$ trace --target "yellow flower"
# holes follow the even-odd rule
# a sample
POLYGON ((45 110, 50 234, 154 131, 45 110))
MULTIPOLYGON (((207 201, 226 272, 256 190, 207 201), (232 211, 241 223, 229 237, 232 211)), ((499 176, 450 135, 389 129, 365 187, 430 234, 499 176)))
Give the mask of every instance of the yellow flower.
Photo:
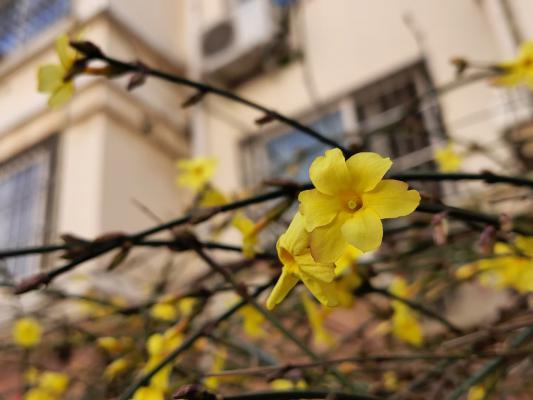
POLYGON ((495 84, 506 86, 514 86, 520 84, 526 84, 529 88, 533 88, 533 42, 525 42, 521 45, 518 57, 514 60, 508 61, 500 64, 499 67, 504 70, 504 74, 494 80, 495 84))
POLYGON ((381 245, 383 233, 381 219, 405 216, 413 212, 420 202, 420 194, 415 190, 408 190, 408 184, 397 180, 381 180, 392 164, 389 158, 383 158, 376 153, 364 152, 355 155, 346 160, 339 148, 326 151, 325 155, 314 160, 310 168, 310 177, 316 189, 300 192, 300 211, 304 217, 306 230, 310 233, 310 247, 313 258, 319 262, 336 262, 349 244, 364 252, 377 249, 381 245))
POLYGON ((362 251, 353 246, 350 245, 346 247, 344 252, 341 256, 335 263, 335 275, 338 276, 342 275, 346 270, 352 266, 355 262, 363 253, 362 251))
POLYGON ((255 223, 241 214, 239 213, 234 216, 232 220, 232 225, 238 229, 242 235, 243 251, 243 255, 247 258, 253 258, 255 254, 255 247, 257 244, 257 231, 255 223))
POLYGON ((438 165, 439 171, 444 172, 454 172, 459 170, 461 165, 462 160, 458 153, 454 149, 453 143, 448 143, 445 147, 439 148, 435 150, 434 157, 438 165))
POLYGON ((50 393, 46 390, 39 387, 35 387, 26 392, 24 396, 24 400, 57 400, 57 397, 50 393))
POLYGON ((383 375, 383 384, 386 390, 392 392, 396 391, 398 388, 398 379, 396 373, 393 371, 386 371, 383 375))
MULTIPOLYGON (((417 347, 421 346, 423 342, 423 332, 414 312, 409 306, 402 302, 395 299, 392 303, 393 312, 392 321, 392 332, 398 339, 417 347)), ((413 288, 407 286, 406 282, 402 278, 396 277, 390 287, 391 293, 403 298, 409 298, 412 294, 413 288)))
POLYGON ((200 205, 203 207, 211 207, 220 206, 228 203, 228 200, 224 194, 215 187, 211 186, 205 190, 200 201, 200 205))
POLYGON ((393 306, 394 312, 392 319, 392 332, 398 339, 417 347, 421 346, 423 342, 423 336, 421 327, 416 317, 411 309, 403 303, 398 302, 394 302, 393 306))
POLYGON ((331 335, 324 327, 324 321, 328 310, 324 308, 319 309, 317 305, 309 298, 307 294, 302 293, 300 297, 306 313, 310 323, 311 329, 313 333, 313 338, 316 344, 324 346, 332 346, 335 342, 334 338, 331 335))
POLYGON ((67 387, 69 382, 69 378, 66 374, 58 372, 48 371, 44 371, 41 375, 39 379, 39 387, 47 391, 52 394, 59 396, 65 391, 67 387))
POLYGON ((302 390, 306 388, 307 386, 306 382, 302 379, 300 379, 296 382, 292 380, 280 378, 281 379, 274 379, 274 380, 270 382, 270 386, 275 390, 286 391, 284 390, 298 389, 302 390))
MULTIPOLYGON (((218 350, 215 354, 213 364, 211 370, 212 373, 222 372, 224 369, 227 353, 226 349, 223 348, 218 350)), ((204 380, 204 384, 207 389, 212 390, 216 390, 219 384, 220 377, 214 376, 210 376, 204 380)))
POLYGON ((183 159, 177 161, 177 166, 180 172, 176 182, 180 186, 187 187, 196 191, 201 190, 209 181, 213 176, 217 163, 216 159, 204 157, 199 157, 192 159, 183 159))
POLYGON ((24 373, 24 382, 32 386, 37 384, 39 377, 39 371, 34 367, 29 367, 24 373))
POLYGON ((160 302, 151 307, 150 311, 150 315, 154 318, 164 321, 175 321, 178 315, 178 311, 176 307, 168 302, 160 302))
POLYGON ((473 263, 478 273, 480 283, 490 287, 499 288, 512 288, 522 293, 533 292, 533 237, 518 236, 514 242, 514 246, 522 253, 516 256, 512 247, 503 243, 496 243, 495 248, 495 258, 483 259, 473 263))
POLYGON ((108 353, 113 354, 124 352, 133 346, 133 339, 130 337, 122 337, 118 338, 112 337, 101 337, 97 339, 97 345, 101 348, 107 351, 108 353))
POLYGON ((486 393, 485 388, 481 385, 475 385, 470 388, 468 392, 467 399, 468 400, 481 400, 485 399, 486 393))
POLYGON ((57 107, 63 104, 70 99, 74 92, 74 84, 71 79, 66 79, 67 75, 70 71, 78 54, 74 49, 70 47, 68 35, 61 35, 56 39, 55 48, 61 64, 49 64, 39 67, 38 74, 38 91, 50 94, 48 105, 52 107, 57 107))
POLYGON ((277 250, 278 256, 283 265, 281 275, 275 286, 269 296, 266 304, 268 309, 272 309, 281 302, 298 282, 301 278, 304 284, 321 303, 328 306, 337 306, 338 302, 335 291, 335 285, 333 281, 335 277, 333 262, 327 263, 316 263, 310 253, 309 242, 309 233, 306 231, 303 217, 300 213, 296 213, 286 232, 280 236, 277 242, 277 250))
POLYGON ((244 331, 249 337, 254 338, 259 338, 265 336, 265 332, 262 327, 262 323, 264 322, 264 316, 254 307, 250 305, 246 305, 239 310, 239 314, 243 317, 243 327, 244 331))
POLYGON ((461 266, 455 270, 455 277, 459 280, 465 280, 469 279, 475 275, 479 268, 478 263, 475 262, 473 263, 466 264, 461 266))
POLYGON ((122 374, 129 369, 130 365, 131 365, 128 359, 123 357, 117 359, 113 361, 108 365, 106 367, 104 371, 104 376, 106 380, 110 381, 114 380, 118 376, 122 374))
POLYGON ((15 343, 19 346, 26 348, 34 347, 40 342, 42 334, 42 328, 38 321, 33 318, 26 317, 24 318, 18 319, 15 323, 12 331, 12 335, 15 343))
POLYGON ((133 400, 164 400, 164 391, 155 387, 149 386, 145 386, 136 390, 135 394, 134 392, 133 400))

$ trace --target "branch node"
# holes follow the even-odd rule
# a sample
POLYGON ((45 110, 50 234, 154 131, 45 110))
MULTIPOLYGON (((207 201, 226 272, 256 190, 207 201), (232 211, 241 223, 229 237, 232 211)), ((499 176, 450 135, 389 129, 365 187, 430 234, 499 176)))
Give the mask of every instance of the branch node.
POLYGON ((174 394, 172 399, 195 400, 221 400, 221 397, 219 397, 205 389, 204 387, 198 384, 190 384, 180 387, 174 394))

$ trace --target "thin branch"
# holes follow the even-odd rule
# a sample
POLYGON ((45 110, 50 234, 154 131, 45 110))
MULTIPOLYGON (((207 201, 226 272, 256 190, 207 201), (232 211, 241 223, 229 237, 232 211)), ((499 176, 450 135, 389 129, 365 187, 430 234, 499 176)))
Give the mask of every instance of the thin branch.
POLYGON ((440 323, 453 333, 457 335, 462 335, 463 331, 438 313, 428 308, 417 302, 394 294, 386 289, 378 288, 370 286, 369 291, 370 293, 374 292, 382 295, 387 298, 399 301, 407 305, 411 308, 418 311, 428 317, 440 323))
POLYGON ((256 110, 262 113, 269 120, 276 120, 293 128, 331 147, 335 147, 341 149, 345 155, 350 156, 351 152, 335 141, 323 135, 310 127, 305 125, 274 110, 226 90, 203 83, 195 81, 159 70, 140 63, 128 63, 102 54, 92 59, 100 60, 106 62, 111 66, 116 68, 124 72, 139 73, 158 78, 178 85, 190 87, 203 94, 213 94, 256 110))
POLYGON ((229 396, 223 396, 223 400, 283 400, 306 399, 324 399, 347 400, 379 400, 380 398, 373 396, 358 394, 351 394, 332 391, 310 390, 291 390, 289 391, 274 391, 258 392, 229 396))
MULTIPOLYGON (((260 313, 284 336, 293 343, 312 359, 316 361, 321 361, 320 357, 284 326, 281 321, 257 302, 254 297, 250 296, 240 283, 235 280, 229 271, 219 264, 207 254, 203 250, 203 249, 199 247, 195 249, 198 255, 214 270, 223 276, 226 280, 234 289, 237 294, 245 301, 251 305, 260 313)), ((353 387, 346 379, 346 378, 334 369, 330 371, 340 383, 348 387, 353 387)))
MULTIPOLYGON (((448 396, 447 400, 457 400, 473 386, 484 380, 485 378, 505 365, 506 358, 502 357, 497 357, 487 363, 483 366, 473 375, 465 381, 448 396)), ((533 337, 533 327, 528 327, 514 337, 511 342, 509 348, 517 348, 533 337)))
MULTIPOLYGON (((138 379, 130 384, 117 400, 127 400, 131 399, 137 389, 149 382, 152 377, 168 364, 172 362, 181 354, 192 346, 200 338, 207 335, 221 323, 227 320, 240 309, 248 303, 244 300, 241 300, 234 305, 215 319, 206 321, 192 333, 177 347, 173 350, 154 367, 143 375, 138 379)), ((260 295, 265 290, 275 282, 271 281, 258 287, 251 295, 254 298, 260 295)))
POLYGON ((345 357, 306 363, 289 363, 281 365, 274 365, 246 368, 207 373, 202 376, 207 377, 236 376, 251 375, 261 375, 278 371, 287 371, 321 367, 343 363, 364 363, 387 362, 409 362, 419 360, 435 361, 438 360, 459 360, 473 358, 477 359, 498 357, 511 358, 531 355, 531 350, 525 349, 525 350, 500 352, 466 353, 437 354, 433 353, 398 354, 388 355, 373 355, 345 357))

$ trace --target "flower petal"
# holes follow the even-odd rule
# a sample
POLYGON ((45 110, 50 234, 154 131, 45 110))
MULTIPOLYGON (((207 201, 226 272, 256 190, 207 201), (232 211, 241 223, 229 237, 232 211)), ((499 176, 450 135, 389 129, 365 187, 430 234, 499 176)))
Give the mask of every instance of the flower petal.
POLYGON ((63 34, 56 39, 55 46, 56 52, 60 60, 61 64, 67 72, 70 69, 76 57, 76 52, 70 45, 69 41, 69 37, 65 34, 63 34))
POLYGON ((334 269, 335 267, 333 263, 316 263, 312 257, 310 253, 304 255, 296 257, 296 261, 298 265, 300 270, 306 274, 316 279, 326 283, 334 281, 335 276, 334 269))
POLYGON ((298 198, 300 202, 300 206, 299 209, 304 218, 307 231, 310 232, 317 227, 329 224, 335 217, 340 210, 340 203, 337 198, 323 194, 317 190, 307 190, 300 193, 298 198))
POLYGON ((304 284, 310 291, 320 302, 320 303, 329 307, 333 307, 338 305, 338 301, 336 293, 336 288, 334 282, 326 283, 315 279, 309 275, 303 273, 301 277, 304 284))
POLYGON ((303 216, 298 211, 293 218, 286 232, 279 237, 278 242, 278 247, 282 247, 294 256, 302 254, 306 251, 309 246, 309 235, 305 228, 303 216))
POLYGON ((59 107, 65 103, 71 98, 74 93, 75 88, 73 82, 68 82, 62 84, 51 96, 49 99, 48 104, 51 107, 59 107))
POLYGON ((314 229, 310 235, 309 246, 313 257, 316 262, 328 263, 337 261, 345 250, 348 243, 342 233, 341 228, 347 219, 349 215, 340 212, 330 224, 314 229))
POLYGON ((408 215, 412 213, 420 203, 420 194, 415 190, 408 190, 408 185, 404 182, 396 180, 382 180, 372 191, 362 194, 363 208, 369 208, 376 212, 380 218, 394 218, 408 215))
POLYGON ((63 83, 64 69, 60 65, 54 64, 47 64, 49 65, 40 66, 38 70, 38 92, 53 92, 59 88, 63 83))
POLYGON ((375 250, 381 245, 383 233, 383 229, 381 221, 377 213, 370 209, 365 208, 358 211, 349 219, 343 224, 341 229, 346 241, 352 245, 365 252, 375 250))
POLYGON ((385 174, 390 168, 392 164, 391 158, 382 158, 379 154, 371 152, 362 152, 356 154, 349 158, 346 162, 352 181, 352 189, 359 193, 361 193, 372 190, 381 180, 385 174))
POLYGON ((312 164, 309 171, 310 178, 312 182, 319 191, 325 194, 333 195, 347 189, 350 184, 350 177, 344 156, 340 149, 337 148, 326 151, 324 156, 321 156, 315 159, 312 164))
POLYGON ((297 276, 293 274, 286 272, 285 268, 283 268, 282 273, 275 286, 269 296, 266 303, 267 308, 270 310, 274 309, 276 305, 280 304, 288 294, 298 282, 299 280, 297 276))

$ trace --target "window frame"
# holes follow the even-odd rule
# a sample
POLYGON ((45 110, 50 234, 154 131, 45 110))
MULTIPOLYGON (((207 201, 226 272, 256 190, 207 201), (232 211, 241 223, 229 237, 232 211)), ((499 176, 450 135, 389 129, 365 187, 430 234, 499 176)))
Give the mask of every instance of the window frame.
MULTIPOLYGON (((47 172, 46 181, 44 184, 45 189, 42 190, 43 200, 42 210, 43 210, 42 226, 38 242, 33 245, 37 246, 49 244, 54 235, 55 227, 54 221, 55 219, 55 204, 56 200, 58 156, 59 150, 59 134, 54 134, 13 155, 0 163, 0 172, 16 163, 25 163, 24 158, 31 157, 33 153, 41 152, 43 151, 47 153, 46 168, 47 172)), ((38 255, 39 260, 35 264, 35 271, 42 271, 49 263, 50 256, 46 254, 38 255)), ((16 280, 25 275, 13 273, 12 278, 16 280)), ((3 258, 3 263, 8 260, 3 258)), ((16 169, 10 173, 16 173, 16 169)), ((8 272, 11 269, 7 268, 8 272)))

